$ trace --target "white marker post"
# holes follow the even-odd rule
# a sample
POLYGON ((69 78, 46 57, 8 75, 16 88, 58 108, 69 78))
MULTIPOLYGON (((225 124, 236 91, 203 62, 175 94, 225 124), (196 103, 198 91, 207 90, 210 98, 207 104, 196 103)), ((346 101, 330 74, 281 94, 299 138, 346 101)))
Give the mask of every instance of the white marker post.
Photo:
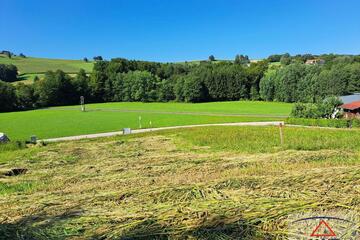
POLYGON ((81 111, 84 112, 85 112, 85 103, 84 96, 80 96, 81 111))
POLYGON ((142 128, 141 121, 141 116, 139 116, 139 128, 141 129, 142 128))

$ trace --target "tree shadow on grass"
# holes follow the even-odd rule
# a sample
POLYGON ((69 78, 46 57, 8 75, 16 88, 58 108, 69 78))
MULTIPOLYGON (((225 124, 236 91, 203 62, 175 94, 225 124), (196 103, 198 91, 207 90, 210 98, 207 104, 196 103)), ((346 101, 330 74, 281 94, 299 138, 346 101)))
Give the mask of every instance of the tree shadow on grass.
POLYGON ((273 237, 262 232, 255 226, 250 224, 245 220, 238 220, 234 222, 230 222, 223 217, 219 217, 211 219, 205 221, 200 225, 192 227, 190 226, 174 226, 165 225, 154 219, 146 220, 126 231, 119 239, 124 240, 136 239, 137 240, 149 239, 154 240, 177 239, 196 239, 203 240, 232 239, 272 239, 273 237))
MULTIPOLYGON (((27 216, 20 219, 15 222, 9 223, 0 223, 0 239, 9 239, 14 240, 19 239, 23 240, 54 239, 63 239, 67 235, 72 234, 71 231, 67 232, 61 227, 61 224, 65 222, 75 218, 79 218, 83 213, 82 209, 77 207, 73 207, 60 214, 54 215, 50 215, 45 213, 41 213, 36 215, 27 216), (60 227, 56 229, 57 226, 60 226, 60 227)), ((81 232, 77 232, 76 236, 82 233, 81 232)))

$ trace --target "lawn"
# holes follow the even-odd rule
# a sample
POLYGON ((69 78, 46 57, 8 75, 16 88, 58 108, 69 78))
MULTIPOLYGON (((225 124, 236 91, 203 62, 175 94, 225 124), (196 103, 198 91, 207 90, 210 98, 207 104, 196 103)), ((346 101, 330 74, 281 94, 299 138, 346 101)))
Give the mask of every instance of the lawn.
MULTIPOLYGON (((107 138, 59 143, 18 150, 0 152, 0 236, 7 239, 210 239, 285 239, 295 233, 290 230, 288 216, 306 213, 320 214, 324 211, 360 212, 360 187, 360 131, 298 128, 284 127, 285 143, 280 145, 277 127, 205 127, 193 129, 172 130, 107 138), (11 169, 20 167, 28 170, 25 174, 14 176, 4 175, 11 169)), ((305 232, 307 240, 319 221, 308 221, 309 232, 305 232)), ((337 234, 347 228, 345 223, 340 227, 328 222, 337 234)), ((356 219, 357 227, 360 222, 356 219)))
POLYGON ((12 139, 27 139, 32 135, 36 135, 39 139, 105 132, 114 131, 118 131, 125 127, 129 127, 133 129, 139 128, 139 116, 141 116, 141 128, 213 123, 266 121, 281 120, 288 114, 291 108, 291 104, 279 103, 253 102, 240 101, 238 102, 221 102, 196 104, 176 103, 108 103, 87 105, 88 112, 80 112, 79 106, 60 107, 38 110, 20 112, 4 113, 0 113, 0 132, 4 132, 12 139))
MULTIPOLYGON (((293 105, 288 103, 276 102, 252 101, 229 101, 227 102, 192 103, 160 103, 124 102, 110 103, 88 104, 87 107, 89 109, 127 110, 153 111, 162 112, 172 112, 195 113, 208 113, 219 114, 252 115, 262 116, 260 115, 279 117, 287 117, 290 113, 293 105)), ((69 106, 65 108, 74 108, 74 106, 69 106)))

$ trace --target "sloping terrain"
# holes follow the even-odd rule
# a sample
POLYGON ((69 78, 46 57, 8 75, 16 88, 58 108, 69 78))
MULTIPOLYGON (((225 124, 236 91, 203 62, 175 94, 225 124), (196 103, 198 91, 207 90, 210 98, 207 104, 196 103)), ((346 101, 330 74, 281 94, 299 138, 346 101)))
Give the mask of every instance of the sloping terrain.
POLYGON ((0 54, 0 64, 12 64, 18 67, 19 75, 19 80, 25 81, 29 82, 33 80, 35 76, 42 78, 44 73, 51 70, 55 71, 59 69, 67 73, 71 74, 78 73, 80 69, 84 69, 88 73, 92 72, 94 62, 85 62, 81 60, 52 59, 42 58, 38 58, 28 57, 24 58, 17 56, 10 58, 10 59, 4 55, 0 54))
POLYGON ((287 233, 287 215, 303 211, 323 209, 350 210, 360 212, 360 162, 359 157, 360 143, 360 130, 337 130, 285 128, 285 144, 280 146, 277 127, 209 127, 169 131, 53 144, 12 151, 0 152, 0 236, 6 239, 212 239, 272 239, 285 237, 287 233), (8 173, 15 168, 27 169, 17 175, 8 173))

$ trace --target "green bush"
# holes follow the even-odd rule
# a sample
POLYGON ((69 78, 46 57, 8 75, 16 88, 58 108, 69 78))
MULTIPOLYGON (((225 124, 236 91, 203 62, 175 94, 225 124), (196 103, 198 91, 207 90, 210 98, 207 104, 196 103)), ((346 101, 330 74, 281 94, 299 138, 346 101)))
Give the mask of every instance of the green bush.
POLYGON ((351 127, 354 128, 360 128, 360 120, 359 119, 355 119, 351 121, 351 127))
MULTIPOLYGON (((288 124, 298 125, 311 126, 327 127, 340 128, 347 128, 352 125, 350 120, 342 119, 318 119, 298 118, 289 118, 284 121, 288 124)), ((360 122, 356 123, 359 124, 356 126, 360 126, 360 122)))
MULTIPOLYGON (((339 98, 335 97, 328 97, 321 101, 316 103, 296 103, 293 108, 290 116, 292 117, 299 118, 311 118, 318 119, 323 118, 327 119, 331 117, 334 112, 338 107, 338 106, 342 104, 341 100, 339 98)), ((336 117, 339 117, 338 113, 336 117)))

